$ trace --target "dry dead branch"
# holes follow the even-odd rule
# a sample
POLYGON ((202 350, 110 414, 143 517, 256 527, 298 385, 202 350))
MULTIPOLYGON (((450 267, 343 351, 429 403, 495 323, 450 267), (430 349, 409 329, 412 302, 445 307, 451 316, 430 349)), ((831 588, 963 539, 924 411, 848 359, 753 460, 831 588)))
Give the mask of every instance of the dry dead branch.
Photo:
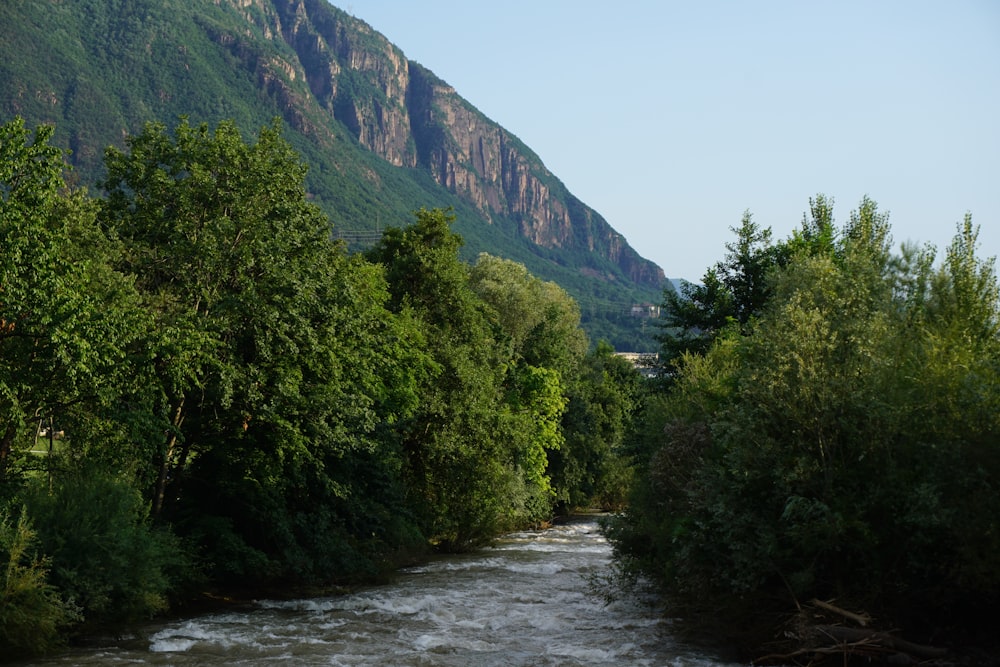
POLYGON ((856 613, 848 611, 834 605, 830 602, 826 602, 816 599, 812 599, 811 604, 819 608, 838 615, 854 622, 861 627, 866 627, 871 623, 872 619, 867 613, 856 613))
POLYGON ((774 651, 754 660, 753 664, 765 664, 792 663, 812 666, 834 656, 841 656, 844 663, 850 658, 860 658, 870 661, 884 660, 896 664, 912 664, 943 659, 948 651, 941 648, 923 645, 905 640, 887 631, 869 628, 873 621, 871 615, 846 610, 830 601, 812 600, 809 605, 805 605, 790 617, 783 633, 783 639, 773 645, 774 651), (848 627, 842 623, 846 621, 862 627, 848 627))

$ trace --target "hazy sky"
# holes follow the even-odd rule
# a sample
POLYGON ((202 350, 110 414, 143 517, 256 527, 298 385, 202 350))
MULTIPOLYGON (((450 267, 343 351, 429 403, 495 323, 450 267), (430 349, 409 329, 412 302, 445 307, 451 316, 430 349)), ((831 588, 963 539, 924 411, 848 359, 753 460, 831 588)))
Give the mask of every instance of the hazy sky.
POLYGON ((1000 2, 989 0, 688 1, 658 0, 506 0, 502 2, 429 0, 340 0, 333 3, 369 24, 448 83, 479 110, 524 141, 577 197, 599 212, 641 255, 658 263, 669 277, 697 280, 722 254, 745 209, 782 239, 800 224, 811 197, 820 192, 835 199, 837 222, 844 221, 866 193, 890 214, 895 244, 908 240, 937 245, 940 258, 967 211, 980 227, 980 256, 1000 256, 1000 2))

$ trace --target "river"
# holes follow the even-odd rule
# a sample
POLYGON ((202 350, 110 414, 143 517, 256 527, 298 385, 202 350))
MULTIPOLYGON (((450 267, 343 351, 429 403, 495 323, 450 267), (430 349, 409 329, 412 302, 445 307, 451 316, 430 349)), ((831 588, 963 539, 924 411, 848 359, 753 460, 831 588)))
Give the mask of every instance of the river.
POLYGON ((725 663, 703 650, 691 648, 672 638, 670 621, 632 594, 607 602, 595 589, 593 582, 608 575, 612 553, 594 518, 584 518, 541 531, 512 533, 499 540, 495 546, 472 554, 442 558, 401 572, 395 582, 340 596, 286 601, 259 600, 251 607, 150 625, 115 646, 73 650, 32 664, 119 665, 344 665, 481 667, 500 666, 605 666, 611 665, 716 667, 725 663))

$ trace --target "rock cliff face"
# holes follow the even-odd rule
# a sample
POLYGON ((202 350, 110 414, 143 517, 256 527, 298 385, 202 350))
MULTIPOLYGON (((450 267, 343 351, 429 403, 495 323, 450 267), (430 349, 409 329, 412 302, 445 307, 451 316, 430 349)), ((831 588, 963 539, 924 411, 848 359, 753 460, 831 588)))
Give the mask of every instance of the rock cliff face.
MULTIPOLYGON (((215 0, 230 3, 248 21, 248 40, 254 33, 285 44, 284 57, 252 62, 258 77, 274 97, 284 101, 287 122, 322 141, 331 139, 303 108, 331 115, 363 146, 395 166, 426 169, 437 183, 476 206, 488 224, 516 224, 517 233, 539 246, 596 254, 613 262, 635 283, 657 288, 664 284, 663 270, 639 256, 601 216, 574 197, 526 146, 477 110, 431 72, 406 59, 401 51, 368 25, 329 5, 325 0, 215 0)), ((253 54, 237 54, 245 63, 253 54)), ((239 43, 229 48, 239 52, 239 43)))

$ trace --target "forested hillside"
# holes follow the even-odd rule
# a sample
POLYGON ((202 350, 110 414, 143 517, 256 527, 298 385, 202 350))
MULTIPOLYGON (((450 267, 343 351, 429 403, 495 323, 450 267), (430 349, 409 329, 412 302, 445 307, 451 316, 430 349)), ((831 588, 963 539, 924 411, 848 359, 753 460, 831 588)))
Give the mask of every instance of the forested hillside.
POLYGON ((281 117, 287 140, 311 167, 306 177, 307 197, 328 215, 333 231, 354 250, 363 250, 388 226, 404 225, 418 208, 454 208, 455 229, 466 239, 460 256, 471 263, 481 251, 523 263, 538 277, 557 282, 581 304, 583 323, 594 341, 605 337, 621 350, 651 350, 654 344, 643 321, 630 316, 632 304, 658 302, 664 281, 662 270, 640 257, 600 215, 575 198, 526 145, 480 112, 433 73, 413 62, 371 27, 322 0, 181 1, 174 0, 82 0, 70 3, 32 1, 0 4, 0 123, 21 116, 29 125, 54 124, 53 145, 71 149, 72 182, 94 189, 104 174, 103 152, 109 144, 122 150, 126 136, 141 133, 146 122, 176 123, 183 116, 193 123, 231 121, 248 137, 281 117))
POLYGON ((471 266, 461 260, 450 213, 421 209, 408 226, 388 229, 364 257, 330 238, 327 217, 305 195, 305 166, 274 125, 248 143, 232 123, 148 128, 106 156, 105 198, 64 187, 64 164, 47 125, 31 130, 18 120, 0 126, 0 630, 4 658, 43 652, 71 633, 141 620, 198 596, 280 588, 287 591, 375 579, 433 549, 455 551, 482 545, 503 530, 536 525, 579 505, 621 506, 630 473, 621 450, 631 413, 638 407, 640 376, 604 344, 590 352, 577 305, 565 290, 531 275, 522 264, 484 254, 471 266))

